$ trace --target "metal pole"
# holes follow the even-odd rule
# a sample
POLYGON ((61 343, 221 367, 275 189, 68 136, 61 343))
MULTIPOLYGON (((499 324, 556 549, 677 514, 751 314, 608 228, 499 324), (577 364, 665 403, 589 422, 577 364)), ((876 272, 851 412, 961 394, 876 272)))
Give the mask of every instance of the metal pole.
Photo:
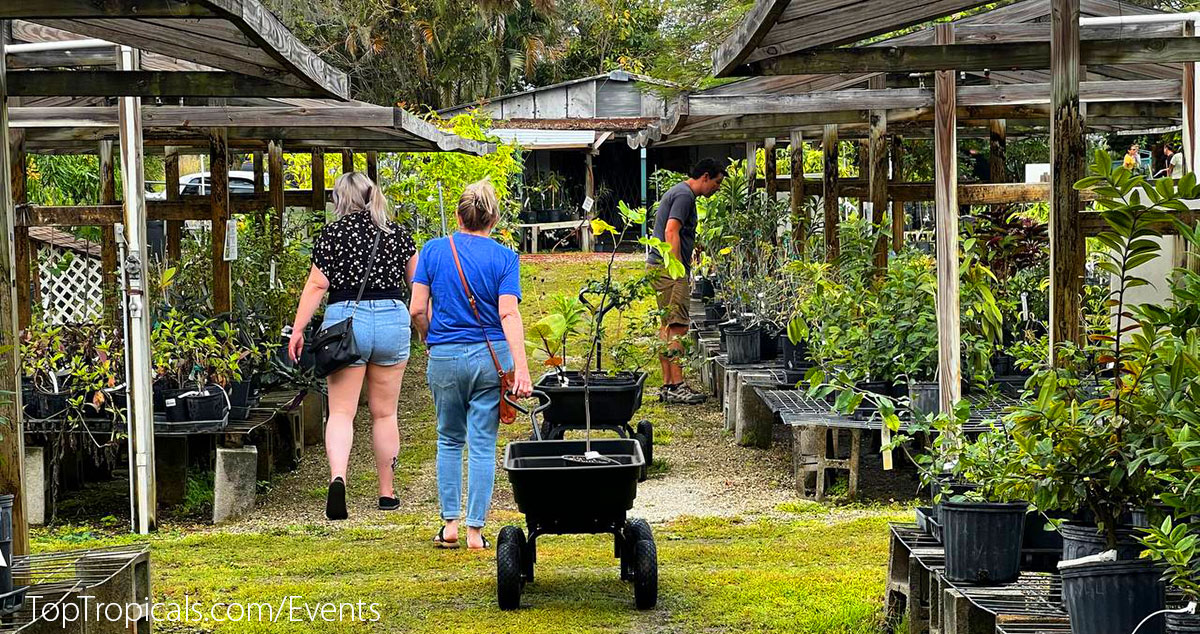
MULTIPOLYGON (((640 191, 642 204, 644 208, 649 209, 648 196, 647 165, 647 151, 644 147, 640 149, 640 168, 641 180, 640 191)), ((641 235, 643 238, 647 236, 647 228, 645 220, 641 228, 641 235)))
POLYGON ((443 237, 448 235, 448 229, 443 200, 443 186, 441 180, 438 183, 438 196, 439 210, 441 221, 442 235, 443 237))
MULTIPOLYGON (((133 527, 136 532, 145 535, 156 528, 156 501, 154 451, 154 430, 152 400, 149 302, 146 296, 148 271, 146 260, 147 236, 142 145, 141 102, 139 97, 121 97, 119 104, 121 163, 124 206, 124 226, 127 254, 124 264, 125 290, 129 323, 126 331, 129 343, 129 408, 130 476, 136 512, 133 527)), ((138 53, 133 49, 122 45, 119 56, 119 69, 132 70, 139 68, 138 53)))

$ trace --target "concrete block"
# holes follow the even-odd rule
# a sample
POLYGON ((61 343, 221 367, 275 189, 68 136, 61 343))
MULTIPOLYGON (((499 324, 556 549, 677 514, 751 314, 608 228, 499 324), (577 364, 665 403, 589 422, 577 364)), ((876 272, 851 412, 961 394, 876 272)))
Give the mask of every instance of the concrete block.
MULTIPOLYGON (((310 392, 305 398, 302 405, 303 409, 303 445, 308 446, 323 444, 324 425, 327 418, 327 396, 318 392, 310 392)), ((364 399, 367 393, 367 387, 364 383, 362 393, 364 399)), ((366 406, 365 400, 359 404, 366 406)))
POLYGON ((941 631, 945 634, 990 634, 996 630, 995 616, 978 608, 958 590, 946 586, 943 592, 940 605, 941 615, 941 631))
POLYGON ((238 517, 254 508, 257 480, 258 461, 256 448, 251 446, 237 449, 218 448, 215 473, 214 494, 213 523, 220 523, 238 517))
POLYGON ((735 422, 732 413, 734 399, 731 397, 735 392, 739 371, 728 367, 724 369, 721 381, 723 388, 719 393, 718 397, 721 403, 724 416, 724 427, 725 431, 731 432, 735 431, 734 426, 735 422))
POLYGON ((89 599, 90 605, 105 604, 118 604, 122 606, 133 604, 144 606, 140 611, 135 607, 130 613, 132 622, 128 623, 124 620, 109 621, 105 618, 90 618, 84 624, 85 634, 148 634, 151 630, 149 609, 151 596, 150 587, 150 566, 148 553, 141 553, 131 561, 128 553, 94 553, 86 556, 76 563, 77 574, 87 585, 77 593, 80 597, 87 595, 94 598, 89 599), (115 567, 120 567, 116 574, 112 572, 115 567))
POLYGON ((171 506, 179 504, 186 498, 188 455, 188 439, 184 436, 156 436, 155 441, 155 466, 156 488, 158 503, 163 506, 171 506))
POLYGON ((27 520, 30 525, 43 525, 53 516, 54 504, 50 479, 51 471, 49 460, 49 453, 45 447, 26 446, 24 456, 23 489, 24 487, 27 520))
POLYGON ((741 446, 767 449, 771 447, 774 419, 774 415, 758 395, 757 390, 751 383, 755 380, 770 377, 769 373, 744 371, 738 374, 736 397, 734 403, 735 441, 741 446))

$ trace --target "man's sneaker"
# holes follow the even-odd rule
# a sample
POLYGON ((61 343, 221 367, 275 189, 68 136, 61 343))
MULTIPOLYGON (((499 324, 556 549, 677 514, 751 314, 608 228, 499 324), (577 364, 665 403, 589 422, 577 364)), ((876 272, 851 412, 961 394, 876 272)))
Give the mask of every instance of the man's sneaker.
POLYGON ((685 384, 681 384, 669 388, 665 388, 661 394, 661 398, 665 403, 672 404, 685 404, 692 405, 704 403, 707 399, 707 395, 693 390, 685 384))

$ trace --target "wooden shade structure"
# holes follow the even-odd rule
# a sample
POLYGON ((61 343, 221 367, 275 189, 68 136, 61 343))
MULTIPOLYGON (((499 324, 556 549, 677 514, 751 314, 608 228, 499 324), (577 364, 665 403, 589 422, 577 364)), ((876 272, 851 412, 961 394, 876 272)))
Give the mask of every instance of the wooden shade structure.
MULTIPOLYGON (((325 207, 324 151, 366 151, 371 172, 379 151, 433 151, 490 152, 492 146, 458 137, 402 110, 350 101, 348 78, 307 49, 257 0, 8 0, 0 10, 0 171, 11 176, 0 179, 0 219, 12 240, 0 240, 0 350, 0 390, 18 395, 0 406, 0 418, 10 421, 0 446, 0 492, 14 493, 14 553, 27 552, 28 537, 23 498, 19 345, 13 345, 30 316, 28 227, 39 225, 99 225, 105 237, 102 247, 105 273, 122 270, 125 328, 130 355, 130 474, 135 530, 145 532, 155 528, 155 496, 148 311, 143 299, 147 272, 146 219, 167 220, 167 258, 178 258, 183 220, 211 220, 213 229, 213 303, 219 313, 230 308, 229 263, 221 256, 225 232, 234 213, 290 206, 325 207), (100 156, 102 193, 97 205, 78 207, 29 206, 25 188, 25 156, 27 152, 52 153, 97 152, 100 156), (208 196, 181 196, 178 187, 179 153, 195 147, 210 156, 211 174, 208 196), (311 151, 315 173, 312 191, 284 190, 283 150, 311 151), (228 179, 230 151, 240 149, 257 152, 254 194, 230 195, 228 179), (168 184, 165 201, 146 201, 142 163, 144 147, 164 154, 168 184), (120 151, 123 189, 115 191, 114 153, 120 151), (118 264, 116 223, 124 229, 125 260, 118 264)), ((275 221, 275 242, 282 245, 282 225, 275 221)))
MULTIPOLYGON (((874 222, 884 225, 883 210, 891 202, 892 226, 903 228, 903 200, 935 200, 938 257, 939 377, 946 411, 957 398, 960 384, 957 269, 959 205, 1050 201, 1051 289, 1051 343, 1079 340, 1079 308, 1085 248, 1083 237, 1104 227, 1098 215, 1079 211, 1087 192, 1076 192, 1072 185, 1084 174, 1084 131, 1158 131, 1183 128, 1188 165, 1197 158, 1195 60, 1200 60, 1200 39, 1194 38, 1194 15, 1174 16, 1114 0, 1023 0, 882 40, 870 38, 932 20, 947 18, 983 3, 953 0, 907 5, 871 0, 759 0, 713 56, 716 76, 747 78, 712 89, 682 95, 669 105, 666 117, 629 138, 632 147, 789 139, 793 145, 823 137, 826 171, 823 180, 803 179, 800 148, 793 147, 792 218, 794 236, 804 238, 807 223, 797 194, 826 194, 826 251, 837 253, 838 196, 871 200, 874 222), (1003 156, 1007 135, 1047 135, 1051 136, 1051 183, 1003 184, 1003 156), (957 183, 957 137, 987 137, 992 148, 991 183, 957 183), (935 178, 933 183, 904 183, 899 174, 900 137, 933 139, 935 178), (836 170, 839 139, 866 138, 869 158, 862 162, 865 178, 838 181, 836 170)), ((879 244, 876 263, 887 247, 879 244)), ((901 247, 899 230, 893 248, 901 247)))

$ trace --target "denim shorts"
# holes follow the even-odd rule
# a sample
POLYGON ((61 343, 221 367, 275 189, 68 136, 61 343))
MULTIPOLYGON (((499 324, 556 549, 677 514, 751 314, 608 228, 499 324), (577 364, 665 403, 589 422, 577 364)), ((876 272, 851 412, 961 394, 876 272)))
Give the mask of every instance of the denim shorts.
POLYGON ((409 310, 403 301, 395 299, 365 300, 358 303, 358 310, 354 311, 355 302, 351 301, 334 303, 326 307, 322 329, 345 320, 353 313, 354 320, 353 329, 356 344, 361 358, 352 366, 361 366, 367 363, 382 366, 391 366, 408 360, 410 355, 411 325, 409 310))

